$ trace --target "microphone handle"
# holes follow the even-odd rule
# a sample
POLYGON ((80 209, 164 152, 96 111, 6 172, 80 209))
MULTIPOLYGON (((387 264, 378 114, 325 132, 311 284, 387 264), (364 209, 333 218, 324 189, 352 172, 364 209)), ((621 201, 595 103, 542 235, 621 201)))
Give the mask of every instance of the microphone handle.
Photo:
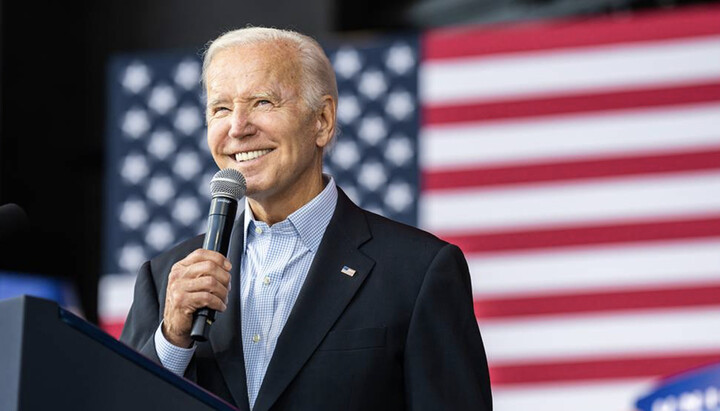
MULTIPOLYGON (((217 196, 212 199, 210 209, 208 221, 208 227, 203 246, 204 249, 216 251, 227 257, 231 233, 233 227, 238 205, 237 199, 217 196)), ((209 333, 210 327, 215 320, 216 311, 206 308, 201 308, 194 313, 191 333, 191 337, 194 341, 201 342, 207 341, 209 333)))

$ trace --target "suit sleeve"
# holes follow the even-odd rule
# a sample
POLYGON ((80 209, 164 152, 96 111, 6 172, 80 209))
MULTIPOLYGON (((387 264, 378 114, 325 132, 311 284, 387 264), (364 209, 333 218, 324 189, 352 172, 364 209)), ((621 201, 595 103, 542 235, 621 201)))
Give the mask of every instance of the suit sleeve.
POLYGON ((150 263, 148 260, 140 269, 138 273, 135 285, 133 302, 122 332, 120 340, 147 357, 158 363, 161 363, 156 351, 154 340, 154 334, 161 321, 159 310, 159 299, 157 289, 153 280, 150 263))
POLYGON ((483 344, 474 313, 470 276, 464 256, 458 247, 447 243, 437 254, 428 269, 419 292, 409 325, 404 360, 407 402, 410 410, 429 410, 446 409, 492 411, 492 401, 487 363, 483 344))

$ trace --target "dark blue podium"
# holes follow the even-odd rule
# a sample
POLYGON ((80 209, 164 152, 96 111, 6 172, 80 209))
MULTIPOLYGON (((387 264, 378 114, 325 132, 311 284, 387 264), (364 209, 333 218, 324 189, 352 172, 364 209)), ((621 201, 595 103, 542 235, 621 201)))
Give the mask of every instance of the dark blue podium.
POLYGON ((0 410, 18 410, 27 411, 57 409, 62 410, 154 410, 236 410, 232 406, 189 381, 179 377, 124 345, 95 327, 50 301, 32 297, 24 296, 0 301, 0 410))

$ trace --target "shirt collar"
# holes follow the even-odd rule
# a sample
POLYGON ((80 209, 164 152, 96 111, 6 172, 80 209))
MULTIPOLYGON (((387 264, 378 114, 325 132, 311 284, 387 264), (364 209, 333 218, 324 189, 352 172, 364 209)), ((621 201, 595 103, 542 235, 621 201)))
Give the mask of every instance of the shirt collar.
MULTIPOLYGON (((286 220, 277 224, 281 224, 289 220, 294 227, 303 242, 312 252, 316 252, 335 209, 337 202, 338 195, 336 186, 333 177, 324 175, 325 179, 329 180, 325 187, 317 196, 300 208, 288 216, 286 220)), ((246 197, 245 202, 244 229, 245 249, 247 246, 248 232, 249 226, 257 224, 246 197)))

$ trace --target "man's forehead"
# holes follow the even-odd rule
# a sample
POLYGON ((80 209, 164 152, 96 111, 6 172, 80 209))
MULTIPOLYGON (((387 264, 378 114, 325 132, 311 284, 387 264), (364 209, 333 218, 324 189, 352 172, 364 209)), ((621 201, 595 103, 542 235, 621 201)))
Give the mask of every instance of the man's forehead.
POLYGON ((298 70, 295 59, 287 56, 293 54, 282 50, 278 50, 274 47, 263 47, 260 43, 251 45, 237 45, 218 51, 208 66, 207 77, 207 91, 209 95, 214 91, 226 88, 231 83, 237 86, 242 84, 248 93, 260 94, 264 93, 269 95, 276 94, 282 89, 296 85, 298 70))
POLYGON ((209 71, 216 65, 226 63, 229 59, 234 64, 253 67, 260 66, 269 66, 273 68, 279 69, 296 64, 297 60, 297 53, 295 49, 284 43, 278 42, 265 41, 260 43, 230 45, 223 49, 219 50, 209 63, 209 71))

